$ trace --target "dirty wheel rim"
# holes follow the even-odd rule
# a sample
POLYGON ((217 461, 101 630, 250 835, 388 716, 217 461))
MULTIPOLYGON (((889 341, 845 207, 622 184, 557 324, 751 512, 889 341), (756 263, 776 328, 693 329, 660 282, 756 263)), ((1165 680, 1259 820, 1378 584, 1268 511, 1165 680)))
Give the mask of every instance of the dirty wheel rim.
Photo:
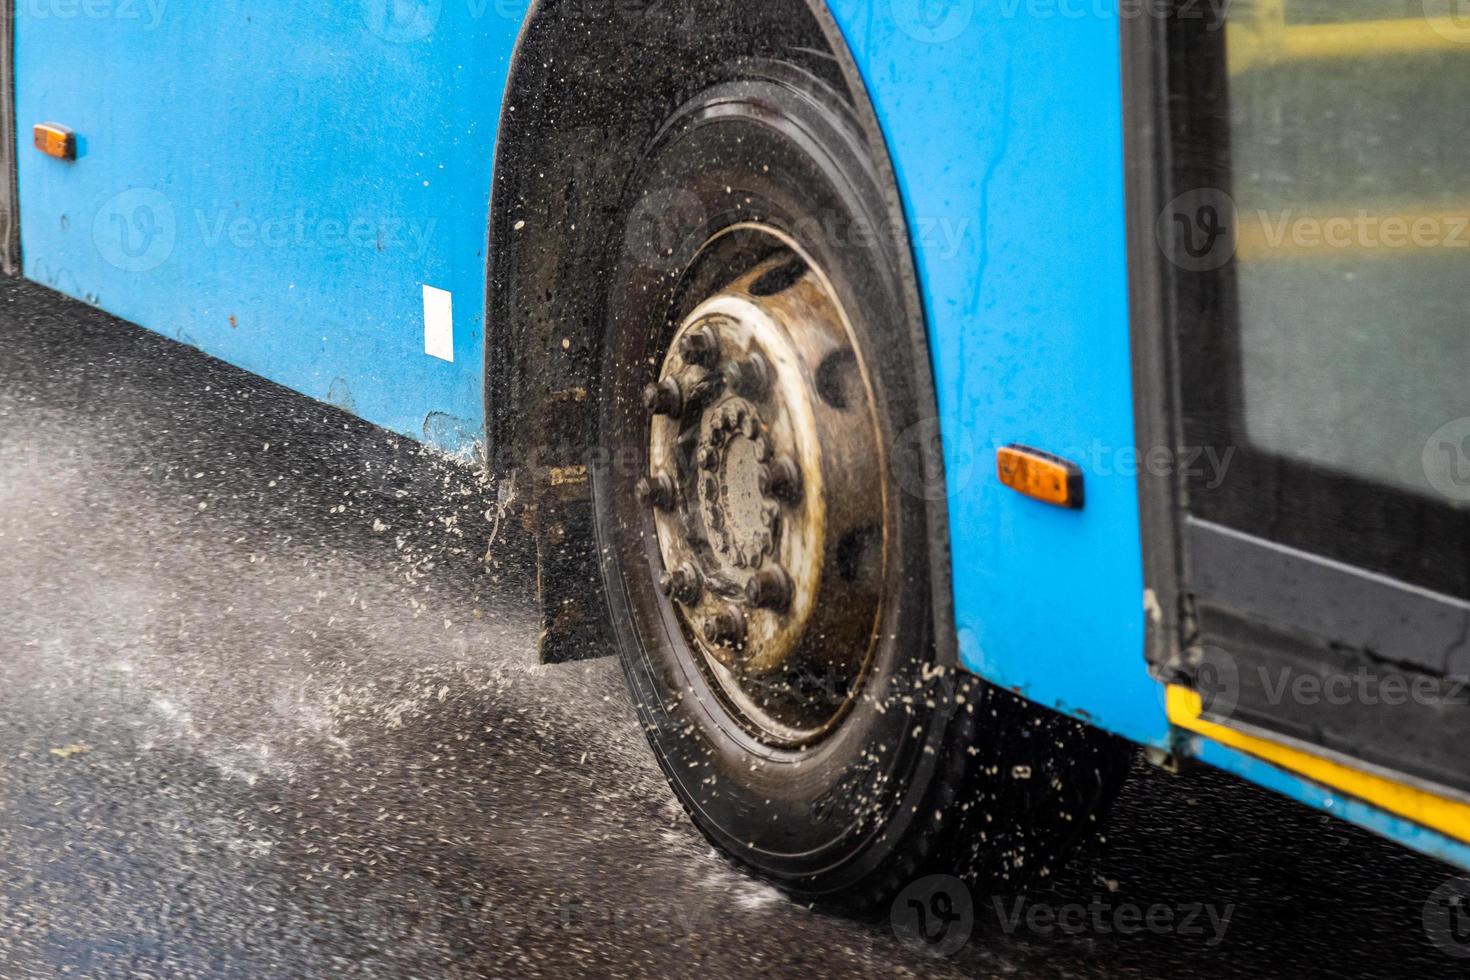
POLYGON ((832 731, 862 690, 876 636, 886 573, 888 532, 884 448, 862 352, 826 275, 790 238, 767 226, 739 224, 714 237, 701 249, 684 281, 709 283, 708 292, 678 324, 654 380, 642 393, 649 435, 648 471, 635 487, 640 503, 652 510, 658 545, 653 572, 665 601, 671 604, 689 650, 732 716, 757 739, 777 747, 807 746, 832 731))

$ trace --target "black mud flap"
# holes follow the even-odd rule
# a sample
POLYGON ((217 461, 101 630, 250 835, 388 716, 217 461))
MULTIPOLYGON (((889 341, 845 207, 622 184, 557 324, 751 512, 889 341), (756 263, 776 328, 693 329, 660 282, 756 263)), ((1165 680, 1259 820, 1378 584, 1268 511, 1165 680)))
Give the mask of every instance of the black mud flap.
POLYGON ((615 651, 596 547, 596 532, 585 446, 587 389, 576 387, 556 391, 543 403, 539 430, 545 441, 536 454, 542 462, 526 470, 531 486, 528 520, 536 546, 536 593, 541 609, 540 656, 542 663, 563 663, 613 655, 615 651), (581 452, 571 451, 568 447, 581 447, 581 452))

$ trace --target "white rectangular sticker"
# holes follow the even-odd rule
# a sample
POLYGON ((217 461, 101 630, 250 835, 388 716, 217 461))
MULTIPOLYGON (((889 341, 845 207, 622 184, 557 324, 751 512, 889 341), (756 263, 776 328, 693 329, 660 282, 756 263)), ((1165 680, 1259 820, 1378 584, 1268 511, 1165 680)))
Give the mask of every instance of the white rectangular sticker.
POLYGON ((424 284, 423 289, 424 328, 424 349, 426 354, 452 363, 454 358, 452 304, 452 293, 424 284))

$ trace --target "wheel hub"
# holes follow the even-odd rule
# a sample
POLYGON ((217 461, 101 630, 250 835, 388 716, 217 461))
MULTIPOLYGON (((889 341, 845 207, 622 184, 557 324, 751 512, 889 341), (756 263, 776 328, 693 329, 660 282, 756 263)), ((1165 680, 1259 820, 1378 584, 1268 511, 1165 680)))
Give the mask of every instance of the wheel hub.
POLYGON ((881 449, 864 375, 843 316, 824 277, 791 250, 782 250, 692 310, 675 334, 656 381, 643 392, 650 425, 650 472, 639 484, 639 496, 653 511, 662 568, 657 569, 661 590, 675 608, 691 648, 704 658, 728 697, 755 728, 780 742, 804 742, 829 727, 854 693, 866 665, 882 589, 885 529, 881 449))
POLYGON ((725 400, 717 410, 706 414, 701 423, 696 460, 701 471, 696 477, 699 506, 704 526, 709 532, 709 544, 720 564, 742 570, 755 569, 774 557, 781 516, 778 505, 760 492, 760 469, 773 453, 773 443, 768 426, 762 419, 758 407, 739 397, 725 400))

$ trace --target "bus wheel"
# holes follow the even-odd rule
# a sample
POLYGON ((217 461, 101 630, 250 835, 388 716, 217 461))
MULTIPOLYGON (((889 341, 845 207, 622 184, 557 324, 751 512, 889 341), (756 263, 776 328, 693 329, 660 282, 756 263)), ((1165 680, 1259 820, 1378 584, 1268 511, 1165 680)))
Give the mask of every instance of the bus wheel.
POLYGON ((1045 866, 1094 822, 1126 769, 1126 755, 1099 734, 987 687, 959 670, 932 579, 934 507, 943 507, 943 488, 926 484, 914 438, 934 415, 910 331, 901 232, 894 232, 872 153, 840 97, 786 65, 748 63, 672 113, 633 174, 606 288, 606 331, 598 410, 601 459, 592 474, 604 579, 630 693, 660 764, 701 831, 734 860, 797 896, 864 907, 879 903, 923 873, 942 870, 1014 882, 1045 866))

